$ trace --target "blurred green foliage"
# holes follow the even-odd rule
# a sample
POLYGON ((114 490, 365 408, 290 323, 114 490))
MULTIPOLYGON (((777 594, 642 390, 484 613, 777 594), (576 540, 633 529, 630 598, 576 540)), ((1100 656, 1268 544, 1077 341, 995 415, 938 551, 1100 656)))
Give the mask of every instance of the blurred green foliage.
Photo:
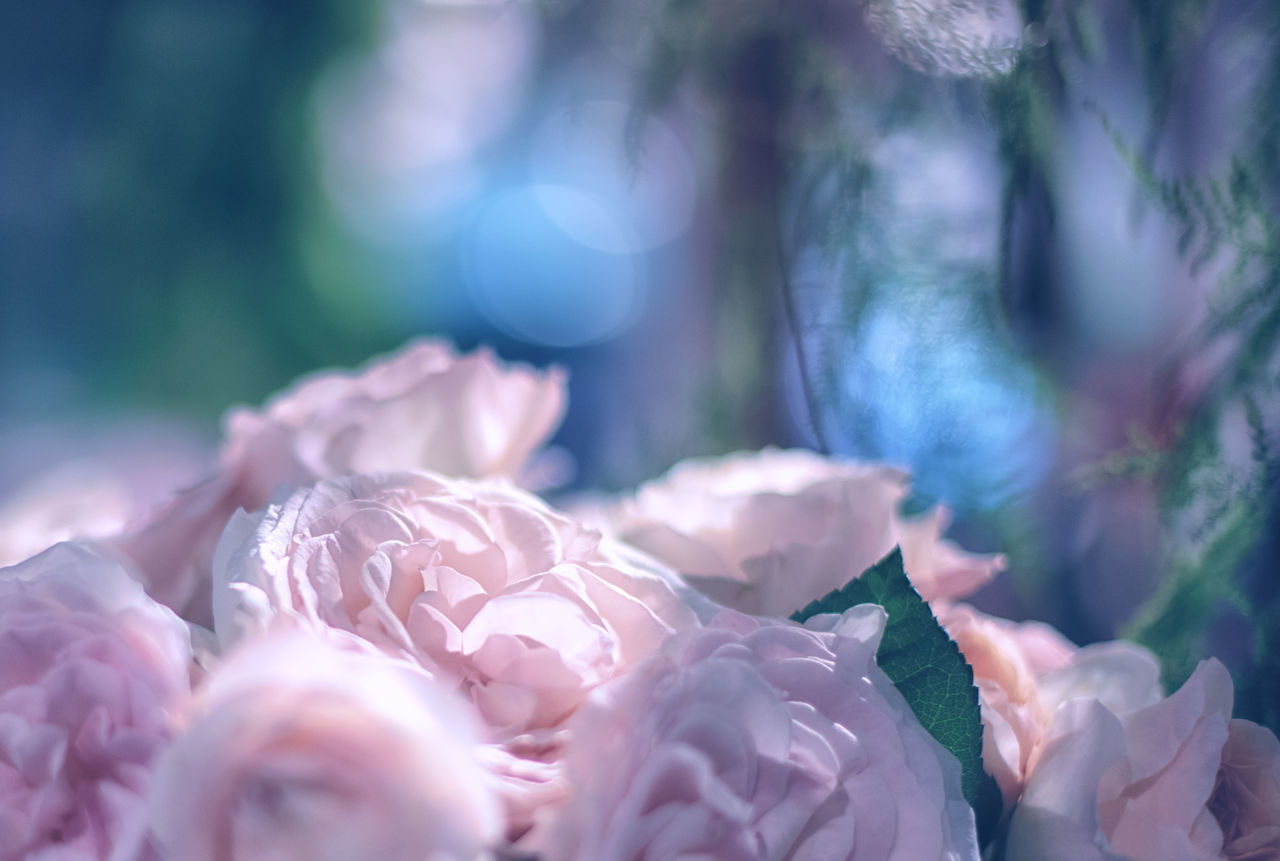
POLYGON ((377 4, 179 0, 107 0, 91 4, 55 2, 5 4, 0 14, 0 55, 11 79, 43 98, 36 121, 66 128, 48 135, 61 148, 51 169, 69 200, 69 270, 46 283, 45 295, 22 297, 23 284, 7 283, 9 341, 50 313, 61 351, 81 358, 93 387, 86 395, 99 407, 160 405, 210 419, 235 401, 257 400, 289 379, 320 364, 357 361, 404 336, 385 316, 337 317, 315 298, 318 269, 342 269, 341 243, 316 182, 312 100, 320 70, 366 41, 377 4))

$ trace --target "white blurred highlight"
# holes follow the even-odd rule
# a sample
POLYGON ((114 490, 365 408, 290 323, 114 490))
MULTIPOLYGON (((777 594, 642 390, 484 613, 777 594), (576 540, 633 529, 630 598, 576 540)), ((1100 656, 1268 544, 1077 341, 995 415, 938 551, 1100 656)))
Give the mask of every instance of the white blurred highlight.
POLYGON ((540 37, 535 14, 527 4, 487 2, 422 2, 395 0, 388 4, 382 40, 371 55, 335 69, 316 94, 320 128, 319 143, 325 185, 338 210, 353 228, 383 242, 411 229, 417 220, 465 198, 478 180, 475 158, 479 150, 507 127, 523 98, 540 37))

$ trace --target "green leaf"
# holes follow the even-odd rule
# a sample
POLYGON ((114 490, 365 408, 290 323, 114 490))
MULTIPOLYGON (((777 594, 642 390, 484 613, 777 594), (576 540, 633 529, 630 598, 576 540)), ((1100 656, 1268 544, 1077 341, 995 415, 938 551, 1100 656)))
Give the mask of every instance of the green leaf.
POLYGON ((980 833, 988 832, 1000 815, 1001 801, 998 788, 982 766, 982 729, 978 694, 971 667, 906 577, 900 548, 895 548, 889 555, 842 588, 832 592, 791 615, 793 621, 802 622, 819 613, 841 613, 855 605, 873 603, 883 607, 889 616, 877 654, 877 663, 897 687, 927 731, 957 757, 961 765, 963 789, 967 801, 975 808, 980 833))

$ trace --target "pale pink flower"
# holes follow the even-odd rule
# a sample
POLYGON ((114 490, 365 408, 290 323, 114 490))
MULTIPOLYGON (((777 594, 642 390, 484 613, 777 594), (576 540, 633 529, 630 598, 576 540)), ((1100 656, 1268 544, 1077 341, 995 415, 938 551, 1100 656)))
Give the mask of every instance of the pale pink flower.
POLYGON ((1229 861, 1274 861, 1280 857, 1280 742, 1270 730, 1246 720, 1231 720, 1215 787, 1207 805, 1223 831, 1224 844, 1223 857, 1229 861))
POLYGON ((431 474, 407 472, 356 476, 319 482, 259 514, 239 516, 228 529, 215 561, 217 632, 224 642, 236 639, 242 627, 282 613, 355 633, 386 651, 411 656, 433 672, 460 685, 492 726, 514 732, 556 726, 575 709, 587 691, 653 650, 672 630, 694 624, 693 614, 663 577, 625 564, 601 546, 601 536, 506 483, 453 480, 431 474))
POLYGON ((653 563, 646 569, 611 551, 600 535, 507 483, 454 480, 426 473, 389 473, 321 481, 257 515, 240 514, 228 527, 215 559, 215 617, 218 636, 226 644, 267 626, 276 616, 290 616, 314 627, 347 630, 389 653, 411 657, 473 702, 488 725, 488 740, 503 744, 509 757, 494 768, 506 778, 513 838, 527 825, 530 810, 560 792, 556 766, 564 722, 593 687, 617 675, 654 650, 672 631, 697 624, 692 610, 678 596, 679 580, 653 563))
POLYGON ((4 861, 126 861, 154 857, 145 841, 146 795, 154 758, 170 737, 170 710, 187 691, 190 650, 186 627, 169 611, 152 601, 119 562, 99 548, 82 544, 59 544, 19 565, 0 570, 0 858, 4 861))
POLYGON ((880 608, 863 605, 839 617, 819 617, 827 632, 725 612, 707 628, 680 633, 660 652, 623 677, 595 691, 572 721, 566 765, 572 792, 547 829, 548 858, 599 861, 635 861, 679 858, 904 861, 979 858, 973 815, 962 794, 959 763, 922 728, 899 693, 873 660, 886 617, 880 608))
POLYGON ((1207 804, 1215 787, 1227 734, 1232 701, 1231 677, 1217 660, 1203 661, 1180 690, 1161 699, 1153 678, 1135 666, 1116 666, 1109 674, 1108 660, 1082 661, 1078 656, 1071 666, 1045 677, 1059 699, 1041 754, 1010 823, 1007 858, 1082 861, 1125 857, 1139 861, 1197 861, 1220 858, 1224 834, 1207 804), (1083 695, 1101 684, 1100 696, 1083 695))
POLYGON ((983 614, 965 604, 934 607, 939 620, 973 669, 975 684, 979 691, 983 725, 983 757, 985 769, 997 780, 1008 809, 1016 802, 1034 765, 1042 739, 1051 719, 1053 704, 1045 702, 1041 695, 1039 676, 1069 665, 1077 648, 1050 626, 1037 622, 1016 623, 983 614))
POLYGON ((941 507, 919 518, 903 518, 897 511, 908 490, 905 474, 885 466, 832 460, 808 451, 768 449, 716 458, 684 460, 664 476, 640 487, 633 497, 598 515, 609 531, 679 571, 693 586, 727 607, 762 615, 785 616, 846 583, 901 544, 908 575, 925 600, 960 597, 973 591, 1003 567, 1003 557, 971 555, 940 537, 947 524, 947 513, 941 507))
POLYGON ((227 414, 219 471, 132 526, 119 544, 147 575, 151 593, 173 608, 190 607, 187 616, 207 623, 207 584, 212 551, 224 526, 237 509, 259 510, 277 493, 321 479, 378 470, 429 469, 449 475, 472 477, 518 477, 558 426, 566 406, 564 373, 557 369, 541 371, 525 365, 504 365, 487 349, 460 356, 442 341, 419 341, 354 372, 326 372, 312 375, 269 401, 261 410, 237 409, 227 414))
POLYGON ((211 674, 191 706, 189 726, 159 760, 151 796, 151 829, 166 857, 186 861, 398 861, 478 859, 501 837, 500 811, 487 774, 480 764, 473 720, 463 704, 455 702, 420 668, 335 636, 276 631, 247 643, 211 674))
POLYGON ((913 517, 896 516, 894 523, 894 540, 903 553, 904 567, 917 591, 928 601, 953 600, 971 595, 1007 566, 1003 554, 976 554, 967 552, 954 542, 943 537, 951 521, 951 511, 944 505, 938 505, 923 514, 913 517))
POLYGON ((298 486, 322 478, 395 469, 427 469, 452 476, 517 478, 530 459, 558 427, 565 410, 565 374, 558 369, 540 371, 526 365, 504 365, 487 349, 460 357, 443 341, 418 341, 353 373, 331 372, 310 376, 268 402, 262 410, 236 409, 227 414, 224 462, 243 472, 243 493, 257 503, 243 506, 248 510, 263 507, 279 484, 298 486))

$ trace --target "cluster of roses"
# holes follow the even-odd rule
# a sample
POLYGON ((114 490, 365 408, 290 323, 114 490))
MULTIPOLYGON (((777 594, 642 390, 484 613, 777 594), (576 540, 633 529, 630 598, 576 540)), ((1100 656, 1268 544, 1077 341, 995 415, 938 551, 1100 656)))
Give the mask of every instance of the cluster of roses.
POLYGON ((564 377, 422 342, 357 373, 314 376, 259 410, 230 414, 216 474, 109 534, 63 543, 0 571, 0 861, 19 859, 343 859, 814 859, 979 859, 973 812, 962 794, 959 762, 926 731, 875 660, 886 613, 870 604, 796 624, 784 618, 901 546, 908 576, 971 663, 981 698, 984 764, 1005 798, 1003 850, 1009 859, 1256 859, 1280 857, 1280 744, 1268 730, 1231 718, 1231 679, 1217 661, 1204 662, 1178 692, 1164 696, 1153 657, 1124 642, 1077 648, 1045 625, 1008 623, 957 603, 1003 567, 1000 557, 969 555, 944 538, 946 511, 901 517, 906 477, 886 467, 838 462, 800 451, 768 451, 686 463, 632 495, 561 512, 516 485, 538 474, 539 449, 562 418, 564 377))

